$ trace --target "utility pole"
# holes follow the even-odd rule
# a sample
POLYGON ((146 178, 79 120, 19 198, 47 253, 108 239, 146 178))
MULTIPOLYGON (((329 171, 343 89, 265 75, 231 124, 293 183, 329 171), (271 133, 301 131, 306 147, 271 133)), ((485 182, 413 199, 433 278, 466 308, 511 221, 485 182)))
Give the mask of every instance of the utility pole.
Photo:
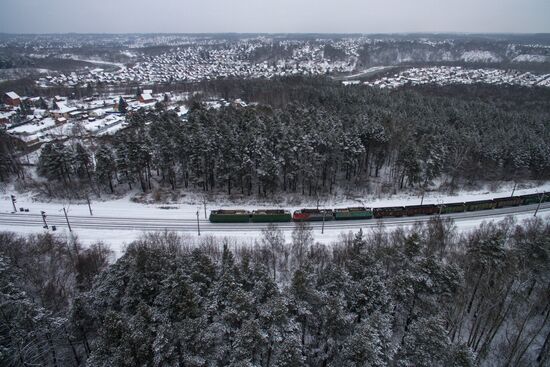
POLYGON ((198 236, 200 236, 200 229, 199 214, 199 210, 197 210, 196 214, 197 220, 197 224, 198 236))
POLYGON ((540 199, 537 207, 535 211, 534 215, 536 218, 536 216, 538 212, 542 202, 545 195, 544 193, 541 193, 540 199))
POLYGON ((64 214, 65 216, 69 231, 72 233, 72 229, 70 225, 69 218, 68 220, 67 212, 64 206, 63 208, 64 214))
POLYGON ((16 202, 16 197, 13 195, 11 195, 11 199, 14 210, 14 212, 17 212, 17 209, 15 204, 16 202))
POLYGON ((323 208, 323 214, 322 229, 322 234, 324 234, 325 217, 326 212, 323 208))
POLYGON ((425 195, 425 191, 423 188, 422 192, 421 201, 420 205, 423 205, 424 195, 425 195))
POLYGON ((41 211, 41 213, 44 225, 43 228, 47 229, 49 228, 47 223, 46 221, 46 217, 47 217, 44 211, 41 211))
POLYGON ((517 182, 514 182, 514 186, 511 194, 511 197, 513 197, 517 184, 517 182))
POLYGON ((205 221, 207 218, 207 201, 205 196, 203 196, 204 213, 205 221))
POLYGON ((87 204, 89 209, 90 215, 93 216, 93 213, 91 208, 91 204, 89 198, 89 197, 90 196, 86 195, 87 204))

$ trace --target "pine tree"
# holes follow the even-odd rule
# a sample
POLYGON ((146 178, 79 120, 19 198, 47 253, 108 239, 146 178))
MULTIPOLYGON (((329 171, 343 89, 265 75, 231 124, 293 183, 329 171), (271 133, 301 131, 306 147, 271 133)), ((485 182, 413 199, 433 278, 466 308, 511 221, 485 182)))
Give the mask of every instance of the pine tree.
POLYGON ((0 335, 2 342, 0 348, 0 361, 2 365, 12 365, 57 364, 57 353, 56 346, 52 340, 54 335, 60 332, 66 320, 52 316, 51 312, 38 305, 19 287, 22 282, 18 269, 8 264, 5 258, 0 255, 0 310, 2 317, 0 335))
POLYGON ((87 177, 90 182, 91 180, 91 171, 93 171, 92 160, 90 155, 88 152, 80 142, 77 143, 73 149, 74 159, 74 170, 79 178, 87 177))
POLYGON ((48 178, 62 181, 67 185, 71 179, 71 155, 62 143, 58 142, 56 143, 46 143, 42 149, 37 168, 39 174, 48 178))
POLYGON ((362 322, 356 326, 354 332, 347 338, 343 344, 342 349, 333 365, 354 367, 365 366, 391 366, 396 348, 393 346, 391 324, 389 317, 379 313, 375 313, 369 319, 362 322))
POLYGON ((123 98, 122 95, 120 98, 119 96, 118 107, 118 112, 123 114, 127 113, 128 104, 127 103, 123 98))
POLYGON ((454 358, 458 356, 453 353, 453 347, 447 335, 444 325, 444 321, 435 316, 420 319, 414 322, 404 338, 402 347, 398 353, 397 366, 403 366, 428 367, 447 366, 451 363, 456 366, 461 365, 468 367, 473 365, 472 358, 467 356, 459 360, 454 358))
POLYGON ((116 172, 116 166, 115 159, 109 147, 103 146, 98 149, 95 157, 96 161, 96 168, 95 172, 98 180, 104 185, 108 185, 111 193, 114 193, 113 184, 112 180, 113 176, 116 172))

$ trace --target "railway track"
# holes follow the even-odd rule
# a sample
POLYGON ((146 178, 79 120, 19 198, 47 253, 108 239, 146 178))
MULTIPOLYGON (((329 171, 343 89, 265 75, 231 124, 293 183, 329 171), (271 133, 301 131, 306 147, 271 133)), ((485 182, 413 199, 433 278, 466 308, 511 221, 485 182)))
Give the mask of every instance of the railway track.
MULTIPOLYGON (((154 218, 95 216, 69 215, 70 224, 73 230, 83 229, 100 230, 125 230, 158 231, 197 232, 197 218, 154 218)), ((420 216, 381 219, 325 221, 324 226, 325 231, 347 231, 376 226, 380 223, 389 226, 411 225, 420 221, 427 221, 432 216, 424 216, 420 216)), ((477 220, 501 219, 506 216, 533 213, 538 205, 529 205, 480 211, 445 214, 441 217, 449 217, 458 222, 477 220)), ((43 222, 40 214, 18 213, 5 213, 0 213, 0 230, 16 231, 18 227, 43 227, 43 222)), ((211 223, 206 220, 199 220, 201 233, 240 232, 249 232, 260 231, 268 225, 264 223, 211 223)), ((66 228, 67 224, 64 216, 60 214, 48 214, 47 221, 49 226, 54 225, 59 228, 66 228)), ((277 223, 280 229, 288 231, 292 230, 295 225, 292 221, 288 223, 277 223)), ((539 210, 539 214, 550 212, 550 203, 543 203, 539 210)), ((323 226, 322 222, 310 222, 314 229, 319 229, 323 226)))

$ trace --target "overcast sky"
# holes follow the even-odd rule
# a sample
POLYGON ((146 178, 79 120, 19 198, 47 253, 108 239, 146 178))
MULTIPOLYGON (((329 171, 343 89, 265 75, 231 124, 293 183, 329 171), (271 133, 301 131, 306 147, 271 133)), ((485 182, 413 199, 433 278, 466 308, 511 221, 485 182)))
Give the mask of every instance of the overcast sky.
POLYGON ((419 32, 550 32, 550 0, 331 0, 145 0, 0 0, 0 32, 11 33, 126 33, 175 32, 189 33, 212 32, 271 32, 378 33, 419 32))

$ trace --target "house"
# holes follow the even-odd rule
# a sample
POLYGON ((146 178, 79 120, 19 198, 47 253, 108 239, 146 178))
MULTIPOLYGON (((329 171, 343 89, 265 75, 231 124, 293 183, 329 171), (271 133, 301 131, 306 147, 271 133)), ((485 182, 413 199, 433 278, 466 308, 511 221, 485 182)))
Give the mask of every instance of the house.
POLYGON ((104 116, 106 113, 106 108, 104 107, 98 107, 91 109, 87 110, 88 116, 91 118, 95 118, 104 116))
POLYGON ((21 98, 14 92, 9 92, 5 94, 4 99, 6 104, 11 106, 16 107, 20 105, 21 103, 21 98))
POLYGON ((86 114, 86 112, 82 110, 77 110, 69 113, 69 117, 72 119, 83 119, 83 115, 84 117, 86 114))
POLYGON ((57 102, 55 103, 57 108, 56 110, 51 110, 50 112, 53 117, 57 119, 58 118, 63 117, 67 119, 71 117, 70 114, 72 112, 77 111, 77 108, 72 107, 68 107, 68 106, 61 102, 57 102))
POLYGON ((0 124, 9 124, 11 121, 11 117, 17 113, 14 111, 10 111, 4 112, 0 111, 0 124))
POLYGON ((240 99, 236 99, 231 103, 233 107, 238 108, 243 108, 247 106, 247 104, 243 101, 240 99))
POLYGON ((140 103, 142 103, 146 104, 151 103, 156 101, 152 96, 150 93, 144 93, 140 95, 138 99, 140 103))

